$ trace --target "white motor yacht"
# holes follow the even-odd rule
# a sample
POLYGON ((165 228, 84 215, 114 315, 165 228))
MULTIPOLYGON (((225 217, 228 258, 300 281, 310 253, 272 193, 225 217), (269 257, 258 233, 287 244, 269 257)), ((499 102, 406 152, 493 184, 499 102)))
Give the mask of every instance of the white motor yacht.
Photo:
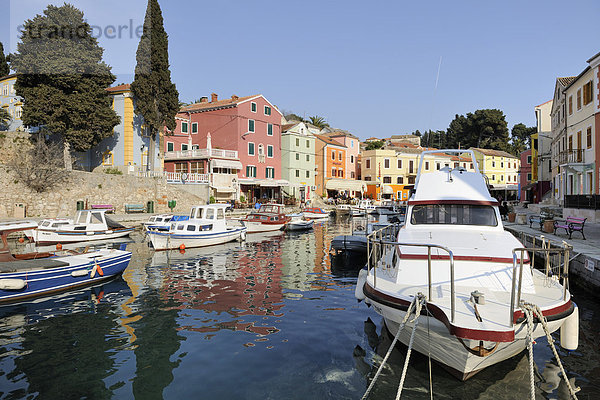
MULTIPOLYGON (((422 173, 423 157, 430 153, 469 153, 476 166, 473 151, 457 150, 436 150, 422 152, 414 194, 409 200, 405 224, 399 231, 395 241, 386 240, 378 231, 369 236, 369 255, 368 268, 361 271, 356 288, 356 297, 372 305, 374 310, 382 316, 391 334, 396 336, 411 301, 423 293, 429 316, 423 310, 415 334, 413 348, 422 354, 429 355, 460 379, 467 379, 483 369, 514 356, 526 348, 528 331, 527 322, 520 307, 521 301, 539 306, 546 320, 549 331, 561 330, 561 344, 571 350, 577 347, 578 327, 578 312, 565 283, 568 276, 568 248, 566 254, 567 264, 541 271, 534 268, 524 247, 513 235, 503 229, 497 201, 489 193, 484 176, 477 169, 472 173, 462 168, 443 168, 437 171, 422 173)), ((399 340, 408 346, 414 323, 411 318, 399 335, 399 340)), ((542 324, 536 316, 532 338, 545 336, 542 324)))

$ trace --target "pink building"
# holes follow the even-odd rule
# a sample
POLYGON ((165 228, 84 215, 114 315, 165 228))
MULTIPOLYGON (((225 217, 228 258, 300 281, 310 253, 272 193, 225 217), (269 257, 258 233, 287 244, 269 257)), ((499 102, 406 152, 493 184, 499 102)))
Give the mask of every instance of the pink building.
POLYGON ((236 174, 232 187, 210 184, 216 192, 230 192, 234 190, 239 196, 243 196, 249 201, 257 201, 267 199, 281 201, 281 187, 287 185, 287 181, 281 180, 281 112, 262 95, 239 97, 234 95, 224 100, 218 100, 217 94, 213 93, 210 101, 204 96, 200 102, 182 108, 177 117, 177 126, 172 135, 165 138, 165 170, 170 171, 176 168, 174 160, 167 162, 169 153, 175 151, 208 149, 207 141, 210 132, 210 148, 214 150, 228 150, 237 152, 234 157, 225 157, 209 165, 207 160, 203 163, 205 171, 212 173, 216 171, 221 174, 236 174))
POLYGON ((532 189, 534 190, 535 184, 532 180, 532 150, 528 149, 520 154, 521 168, 519 174, 520 201, 522 202, 526 201, 532 204, 533 200, 533 196, 532 189))
POLYGON ((325 135, 343 145, 346 147, 346 152, 345 169, 347 174, 346 179, 358 179, 359 176, 358 157, 360 150, 360 142, 357 137, 346 131, 339 130, 334 132, 326 133, 325 135))

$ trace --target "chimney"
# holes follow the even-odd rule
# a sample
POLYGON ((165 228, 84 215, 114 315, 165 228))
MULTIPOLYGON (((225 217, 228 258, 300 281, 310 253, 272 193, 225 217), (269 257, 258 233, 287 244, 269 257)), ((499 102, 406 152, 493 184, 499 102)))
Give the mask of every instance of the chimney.
POLYGON ((237 101, 239 98, 240 97, 236 95, 232 95, 231 97, 232 101, 237 101))
POLYGON ((218 95, 216 93, 212 93, 211 96, 211 103, 213 102, 217 102, 218 100, 218 95))
POLYGON ((204 96, 200 98, 200 103, 208 103, 208 97, 206 96, 204 96))

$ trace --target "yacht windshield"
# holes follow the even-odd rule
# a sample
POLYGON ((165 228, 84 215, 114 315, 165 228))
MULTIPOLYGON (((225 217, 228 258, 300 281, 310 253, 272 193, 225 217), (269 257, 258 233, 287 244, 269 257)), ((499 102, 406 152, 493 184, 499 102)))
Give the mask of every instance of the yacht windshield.
POLYGON ((420 224, 442 224, 463 225, 498 226, 495 210, 492 206, 476 205, 438 204, 432 205, 414 205, 411 216, 411 224, 415 225, 420 224))

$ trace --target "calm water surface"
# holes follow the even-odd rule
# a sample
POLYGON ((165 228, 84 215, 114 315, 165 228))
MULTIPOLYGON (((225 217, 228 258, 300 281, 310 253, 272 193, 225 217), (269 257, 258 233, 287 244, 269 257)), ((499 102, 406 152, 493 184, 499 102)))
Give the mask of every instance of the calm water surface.
MULTIPOLYGON (((28 304, 0 308, 0 399, 36 398, 63 399, 79 398, 166 399, 360 399, 391 341, 378 315, 353 297, 358 268, 365 260, 331 260, 327 252, 332 238, 351 229, 349 222, 331 220, 306 233, 249 234, 248 241, 195 250, 153 253, 140 236, 127 248, 135 253, 123 277, 104 285, 28 304)), ((433 389, 435 399, 504 399, 527 398, 529 393, 528 359, 524 353, 495 367, 489 368, 465 383, 458 382, 437 365, 433 364, 433 389)), ((581 389, 579 399, 600 397, 600 388, 596 379, 600 374, 598 301, 578 295, 574 297, 580 307, 581 327, 579 351, 568 354, 561 350, 561 356, 569 375, 581 389)), ((539 339, 535 347, 539 399, 567 398, 566 386, 558 380, 556 363, 545 339, 539 339)), ((413 353, 402 398, 429 399, 428 358, 413 353)), ((398 346, 369 398, 386 399, 395 397, 406 350, 398 346)))

